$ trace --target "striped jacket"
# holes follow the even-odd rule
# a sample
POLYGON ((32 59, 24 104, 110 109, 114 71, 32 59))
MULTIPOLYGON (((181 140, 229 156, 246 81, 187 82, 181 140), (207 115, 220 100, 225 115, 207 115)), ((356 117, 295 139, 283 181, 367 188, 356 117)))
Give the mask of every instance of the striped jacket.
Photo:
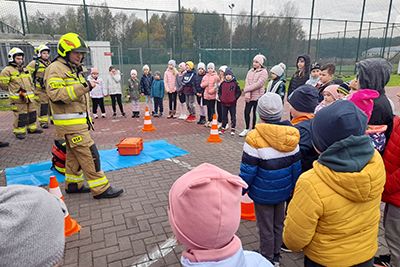
POLYGON ((299 146, 300 135, 298 130, 292 126, 289 121, 286 121, 275 124, 264 123, 256 125, 254 130, 248 133, 244 146, 241 167, 241 171, 239 175, 249 186, 247 190, 249 196, 254 202, 262 204, 275 204, 280 203, 289 198, 298 178, 301 173, 301 156, 299 146))

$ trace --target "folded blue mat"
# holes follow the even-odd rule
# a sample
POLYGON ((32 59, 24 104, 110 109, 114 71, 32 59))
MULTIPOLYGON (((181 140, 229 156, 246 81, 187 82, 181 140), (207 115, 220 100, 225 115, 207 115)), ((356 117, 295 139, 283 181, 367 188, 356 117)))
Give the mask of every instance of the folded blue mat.
MULTIPOLYGON (((143 144, 143 149, 139 155, 135 156, 120 156, 117 149, 103 150, 99 151, 101 163, 101 169, 105 172, 131 167, 142 164, 148 163, 154 161, 166 159, 188 154, 189 152, 170 144, 164 140, 160 140, 156 141, 150 142, 143 144)), ((44 162, 5 169, 7 185, 20 184, 38 186, 48 185, 49 181, 49 177, 53 175, 57 177, 58 182, 62 182, 65 181, 65 176, 54 170, 50 169, 52 165, 51 161, 46 161, 44 162)))

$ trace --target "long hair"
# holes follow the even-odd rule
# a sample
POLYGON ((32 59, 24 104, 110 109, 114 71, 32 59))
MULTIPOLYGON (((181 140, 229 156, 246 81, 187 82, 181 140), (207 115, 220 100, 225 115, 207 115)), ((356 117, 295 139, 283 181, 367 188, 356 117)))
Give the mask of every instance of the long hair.
MULTIPOLYGON (((299 78, 305 78, 305 69, 303 69, 301 73, 299 78)), ((298 77, 299 76, 299 72, 300 70, 297 66, 297 69, 294 75, 294 77, 298 77)))

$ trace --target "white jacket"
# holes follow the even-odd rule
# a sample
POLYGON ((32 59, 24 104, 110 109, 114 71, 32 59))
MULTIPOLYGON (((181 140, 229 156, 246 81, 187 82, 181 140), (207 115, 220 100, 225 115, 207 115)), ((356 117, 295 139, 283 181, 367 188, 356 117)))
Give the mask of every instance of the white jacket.
POLYGON ((241 248, 232 256, 226 259, 220 261, 214 262, 192 262, 188 259, 181 257, 181 263, 183 267, 273 267, 273 265, 259 253, 248 251, 243 251, 243 247, 239 247, 241 248))
POLYGON ((109 95, 111 95, 122 94, 121 83, 121 75, 119 70, 116 71, 118 72, 114 75, 109 75, 106 80, 106 86, 108 94, 109 95))

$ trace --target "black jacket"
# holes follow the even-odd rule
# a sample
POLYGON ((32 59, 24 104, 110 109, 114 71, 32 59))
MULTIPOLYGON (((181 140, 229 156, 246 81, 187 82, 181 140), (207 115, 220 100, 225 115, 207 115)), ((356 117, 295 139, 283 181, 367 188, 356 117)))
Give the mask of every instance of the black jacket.
POLYGON ((310 66, 311 62, 310 58, 308 54, 302 54, 297 58, 296 65, 297 66, 298 59, 302 56, 305 60, 305 67, 303 71, 305 71, 305 75, 304 78, 300 78, 299 76, 295 76, 295 73, 293 76, 291 80, 289 85, 288 92, 287 96, 289 97, 293 91, 299 87, 300 86, 306 83, 306 82, 309 78, 310 74, 310 66))

